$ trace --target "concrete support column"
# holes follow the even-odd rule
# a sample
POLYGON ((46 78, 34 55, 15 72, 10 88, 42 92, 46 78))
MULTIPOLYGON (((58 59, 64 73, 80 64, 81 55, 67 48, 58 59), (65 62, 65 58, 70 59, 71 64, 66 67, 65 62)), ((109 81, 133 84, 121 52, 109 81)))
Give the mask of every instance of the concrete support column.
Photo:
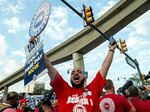
POLYGON ((3 97, 3 101, 6 102, 7 95, 8 91, 8 87, 6 85, 4 88, 3 97))
POLYGON ((83 55, 79 53, 73 53, 73 64, 74 68, 79 68, 84 71, 85 70, 84 65, 83 55))

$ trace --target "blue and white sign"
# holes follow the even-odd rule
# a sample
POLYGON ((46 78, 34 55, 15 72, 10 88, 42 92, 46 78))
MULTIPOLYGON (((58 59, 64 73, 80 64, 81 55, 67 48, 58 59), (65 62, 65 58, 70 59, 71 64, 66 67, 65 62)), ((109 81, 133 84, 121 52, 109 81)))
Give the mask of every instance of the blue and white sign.
POLYGON ((36 37, 34 42, 29 43, 25 46, 24 50, 25 48, 26 59, 27 59, 33 55, 34 53, 38 51, 38 49, 42 47, 43 49, 43 39, 41 42, 40 37, 36 37))
POLYGON ((26 98, 28 101, 28 106, 32 108, 33 109, 35 109, 35 107, 38 103, 39 102, 44 98, 44 95, 27 95, 26 98))
POLYGON ((50 13, 50 4, 49 0, 45 0, 47 1, 44 1, 36 12, 31 22, 29 30, 29 34, 31 37, 35 36, 36 37, 43 31, 47 24, 49 19, 50 13))
POLYGON ((26 61, 24 69, 24 86, 25 86, 31 82, 36 80, 37 78, 38 77, 46 73, 46 69, 44 61, 44 57, 43 46, 42 42, 44 41, 41 42, 32 50, 31 51, 26 58, 26 61))

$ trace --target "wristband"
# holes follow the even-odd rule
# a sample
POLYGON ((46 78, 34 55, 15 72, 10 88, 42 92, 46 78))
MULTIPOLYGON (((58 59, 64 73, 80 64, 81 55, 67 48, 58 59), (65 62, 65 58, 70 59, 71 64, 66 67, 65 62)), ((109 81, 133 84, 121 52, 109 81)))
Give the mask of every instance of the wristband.
POLYGON ((110 49, 108 50, 114 53, 114 50, 110 49))

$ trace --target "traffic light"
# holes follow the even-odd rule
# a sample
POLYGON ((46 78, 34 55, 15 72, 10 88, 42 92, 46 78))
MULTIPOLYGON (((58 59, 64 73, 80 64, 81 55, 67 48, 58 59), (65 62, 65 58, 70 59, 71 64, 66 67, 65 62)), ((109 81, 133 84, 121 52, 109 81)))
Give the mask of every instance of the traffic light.
POLYGON ((89 7, 85 7, 83 4, 84 13, 85 17, 87 23, 91 23, 95 21, 94 20, 92 9, 89 5, 89 7))
POLYGON ((124 52, 128 50, 126 44, 125 40, 121 39, 120 40, 120 48, 122 52, 124 52))
POLYGON ((147 83, 147 80, 145 80, 145 75, 143 74, 141 74, 141 77, 144 83, 147 83))
POLYGON ((144 77, 146 76, 143 74, 141 74, 141 77, 143 81, 145 80, 144 77))

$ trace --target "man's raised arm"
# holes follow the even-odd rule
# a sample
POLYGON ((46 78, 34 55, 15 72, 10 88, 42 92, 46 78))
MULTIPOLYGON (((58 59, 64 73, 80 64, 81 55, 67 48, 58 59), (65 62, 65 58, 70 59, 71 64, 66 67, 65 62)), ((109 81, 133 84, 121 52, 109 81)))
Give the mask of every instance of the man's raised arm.
MULTIPOLYGON (((53 80, 57 73, 57 70, 53 67, 48 58, 46 54, 44 54, 44 57, 45 65, 48 71, 48 74, 51 80, 53 80)), ((29 42, 31 43, 36 41, 36 36, 35 38, 34 36, 30 38, 29 42)))
POLYGON ((53 67, 48 58, 45 53, 44 56, 45 65, 48 71, 48 74, 51 80, 53 80, 57 73, 57 70, 53 67))
POLYGON ((99 71, 101 74, 103 78, 106 78, 107 73, 110 66, 112 62, 114 53, 117 46, 117 43, 112 44, 114 45, 109 45, 109 50, 105 59, 100 70, 99 71))

